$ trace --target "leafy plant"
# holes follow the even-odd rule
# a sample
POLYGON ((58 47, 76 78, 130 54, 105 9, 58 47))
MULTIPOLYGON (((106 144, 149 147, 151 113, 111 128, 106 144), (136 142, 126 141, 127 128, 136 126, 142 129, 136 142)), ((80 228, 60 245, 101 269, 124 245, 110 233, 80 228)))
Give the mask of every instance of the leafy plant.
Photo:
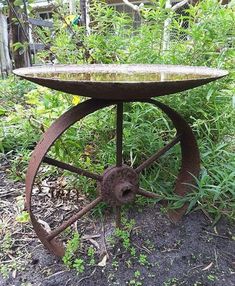
POLYGON ((116 236, 121 239, 123 247, 125 248, 123 249, 129 250, 131 245, 130 238, 130 233, 128 231, 121 229, 117 228, 115 231, 116 236))
POLYGON ((84 262, 84 260, 80 258, 78 258, 74 260, 73 267, 77 272, 78 273, 83 273, 85 269, 84 262))
POLYGON ((25 223, 29 222, 30 219, 29 214, 27 211, 23 211, 16 217, 16 221, 21 223, 25 223))
POLYGON ((139 256, 139 260, 138 260, 140 264, 141 265, 145 266, 149 264, 147 263, 149 263, 147 259, 147 255, 144 254, 140 254, 139 256))
POLYGON ((73 266, 74 266, 74 262, 75 263, 75 267, 76 269, 80 267, 81 267, 82 270, 82 265, 81 261, 77 258, 74 260, 74 257, 80 246, 80 237, 78 233, 76 231, 73 235, 73 236, 68 242, 66 247, 66 251, 65 254, 62 259, 65 265, 70 268, 73 266), (76 259, 76 264, 75 261, 76 259))
POLYGON ((140 286, 144 284, 140 281, 141 279, 141 274, 139 270, 138 270, 134 272, 134 276, 133 279, 131 279, 128 283, 128 285, 140 286))
POLYGON ((89 265, 94 266, 95 264, 95 251, 94 247, 90 246, 87 251, 87 256, 89 257, 90 261, 89 260, 89 265))

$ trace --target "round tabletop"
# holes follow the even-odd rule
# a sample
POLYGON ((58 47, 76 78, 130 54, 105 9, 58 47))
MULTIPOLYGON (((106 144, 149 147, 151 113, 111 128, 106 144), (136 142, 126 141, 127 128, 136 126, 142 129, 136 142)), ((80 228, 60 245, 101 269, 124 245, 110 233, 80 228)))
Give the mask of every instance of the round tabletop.
POLYGON ((125 101, 146 99, 153 97, 176 93, 196 87, 226 76, 228 72, 223 70, 205 67, 168 65, 142 64, 136 64, 130 65, 122 64, 118 65, 110 64, 91 64, 89 65, 47 65, 16 69, 12 72, 17 75, 28 80, 47 87, 57 90, 72 94, 106 100, 120 100, 125 101))

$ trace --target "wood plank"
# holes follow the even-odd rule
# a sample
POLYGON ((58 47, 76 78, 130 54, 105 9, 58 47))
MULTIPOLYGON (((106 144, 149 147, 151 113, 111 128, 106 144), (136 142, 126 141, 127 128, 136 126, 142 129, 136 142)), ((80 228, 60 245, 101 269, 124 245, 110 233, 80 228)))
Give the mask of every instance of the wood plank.
POLYGON ((40 26, 52 28, 53 26, 53 22, 47 21, 41 19, 37 19, 29 18, 29 23, 36 26, 40 26))
POLYGON ((35 44, 30 43, 30 49, 32 53, 34 50, 37 51, 44 50, 46 46, 45 44, 39 43, 33 43, 35 44))

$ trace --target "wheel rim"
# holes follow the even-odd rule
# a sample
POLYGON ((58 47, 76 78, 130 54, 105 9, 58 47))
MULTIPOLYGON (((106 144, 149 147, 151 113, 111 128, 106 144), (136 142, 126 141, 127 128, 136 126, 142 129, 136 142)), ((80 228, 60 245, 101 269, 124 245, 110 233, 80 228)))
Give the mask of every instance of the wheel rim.
MULTIPOLYGON (((133 169, 122 164, 123 110, 123 103, 112 101, 103 101, 90 99, 72 108, 55 121, 45 133, 37 145, 32 155, 26 175, 26 205, 29 212, 34 229, 37 235, 46 248, 52 253, 58 256, 64 256, 64 250, 63 243, 56 237, 65 229, 97 205, 102 201, 106 201, 116 209, 116 225, 120 228, 120 213, 122 204, 130 202, 134 199, 136 194, 150 198, 159 198, 157 194, 139 188, 138 179, 141 172, 148 167, 175 145, 180 142, 181 147, 182 161, 180 172, 176 180, 174 192, 180 196, 184 196, 190 191, 189 184, 192 184, 194 180, 198 175, 200 167, 200 158, 196 140, 190 127, 184 119, 175 111, 166 105, 153 99, 142 101, 152 104, 163 111, 171 120, 177 131, 176 137, 168 144, 137 167, 133 169), (45 157, 48 151, 57 139, 72 125, 86 116, 98 110, 117 103, 117 125, 116 142, 117 146, 116 151, 116 166, 106 170, 102 176, 56 160, 51 158, 45 157), (100 195, 93 201, 54 230, 48 233, 37 220, 32 211, 32 191, 36 175, 42 162, 94 179, 101 184, 100 195), (113 195, 109 197, 109 193, 113 195), (116 183, 109 183, 114 181, 116 183)), ((175 222, 180 219, 187 209, 187 203, 182 208, 168 212, 170 219, 175 222)))

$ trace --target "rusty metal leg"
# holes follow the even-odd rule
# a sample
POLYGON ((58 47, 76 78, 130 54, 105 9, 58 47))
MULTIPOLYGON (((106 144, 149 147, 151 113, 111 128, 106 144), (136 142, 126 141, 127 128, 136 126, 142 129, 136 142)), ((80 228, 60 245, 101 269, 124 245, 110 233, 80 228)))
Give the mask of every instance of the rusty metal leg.
POLYGON ((121 102, 119 103, 117 103, 117 108, 116 125, 116 165, 117 167, 121 167, 122 165, 122 154, 123 136, 123 103, 121 102))
MULTIPOLYGON (((182 158, 181 168, 178 176, 176 180, 174 192, 181 197, 185 195, 191 190, 189 185, 194 183, 194 178, 199 175, 200 167, 200 156, 196 140, 190 127, 183 117, 171 108, 164 104, 152 99, 144 101, 154 105, 161 109, 171 120, 177 131, 177 136, 169 144, 165 146, 159 151, 144 162, 134 170, 138 173, 142 171, 149 166, 158 159, 177 143, 180 142, 182 158)), ((182 208, 175 210, 169 211, 168 215, 172 221, 177 222, 183 215, 186 211, 188 206, 186 203, 182 208)), ((149 192, 140 189, 137 194, 147 197, 157 198, 157 196, 153 195, 149 192)))
POLYGON ((59 119, 54 122, 48 130, 44 133, 43 137, 37 145, 31 157, 26 176, 26 204, 35 231, 37 235, 46 248, 52 253, 58 256, 63 256, 64 252, 63 244, 56 237, 60 232, 64 230, 66 226, 71 224, 100 202, 101 198, 99 197, 94 201, 71 218, 64 224, 50 234, 45 230, 37 220, 32 211, 32 204, 31 200, 33 187, 36 175, 41 164, 44 160, 52 165, 56 165, 61 168, 63 168, 82 175, 87 175, 88 177, 92 177, 98 181, 102 178, 98 175, 94 174, 69 165, 68 164, 51 159, 45 158, 46 154, 55 141, 72 125, 87 115, 107 106, 114 104, 116 102, 110 101, 101 101, 92 99, 84 102, 72 108, 61 116, 59 119))
MULTIPOLYGON (((117 103, 117 107, 116 124, 116 167, 121 167, 122 165, 123 160, 122 158, 123 140, 123 102, 119 102, 121 103, 117 103)), ((121 226, 121 206, 116 206, 114 210, 116 219, 115 218, 116 223, 116 227, 120 228, 121 226)))
POLYGON ((115 206, 115 214, 116 218, 115 219, 115 223, 117 228, 121 228, 121 206, 115 206))

